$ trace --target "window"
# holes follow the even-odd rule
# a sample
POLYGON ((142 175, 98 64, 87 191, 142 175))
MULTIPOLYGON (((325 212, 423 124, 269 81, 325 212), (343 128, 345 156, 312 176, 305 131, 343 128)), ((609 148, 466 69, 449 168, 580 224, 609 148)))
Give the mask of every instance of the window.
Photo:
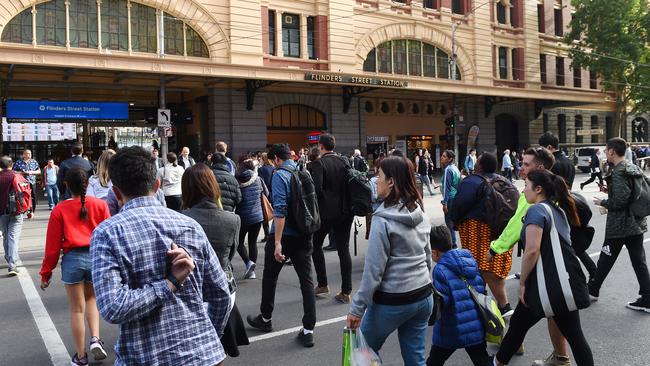
POLYGON ((368 54, 364 63, 363 67, 363 71, 372 72, 376 72, 376 49, 372 49, 368 54))
POLYGON ((508 49, 505 47, 499 47, 498 50, 498 62, 499 78, 502 79, 508 79, 508 49))
POLYGON ((548 83, 547 82, 547 78, 546 59, 546 55, 542 54, 540 54, 540 66, 541 82, 544 84, 548 83))
POLYGON ((102 47, 108 49, 126 51, 128 50, 128 10, 125 2, 118 0, 103 0, 101 4, 102 38, 102 47))
POLYGON ((305 105, 292 104, 290 105, 281 105, 266 112, 266 123, 267 129, 302 130, 317 130, 326 129, 325 117, 324 113, 305 105))
POLYGON ((268 53, 271 55, 276 55, 276 14, 274 10, 269 10, 268 13, 268 53))
POLYGON ((157 30, 156 13, 155 9, 137 3, 131 2, 131 21, 132 43, 132 50, 136 52, 142 52, 153 53, 157 52, 157 30))
POLYGON ((300 18, 298 15, 288 14, 283 14, 282 19, 282 36, 283 52, 284 56, 289 57, 300 57, 300 18))
POLYGON ((461 15, 465 13, 464 4, 463 5, 464 0, 452 0, 452 13, 457 14, 461 14, 461 15))
POLYGON ((423 3, 423 7, 427 9, 437 9, 438 7, 437 0, 424 0, 423 3))
MULTIPOLYGON (((66 31, 68 31, 70 48, 99 48, 98 24, 100 28, 103 48, 119 51, 128 51, 129 44, 128 19, 131 18, 131 49, 136 52, 154 53, 158 52, 158 25, 156 9, 131 1, 129 6, 128 0, 103 0, 100 4, 101 15, 98 14, 97 0, 49 0, 41 3, 25 10, 12 19, 5 27, 1 36, 2 41, 6 42, 30 44, 34 39, 39 45, 66 47, 66 31), (34 32, 32 28, 32 9, 36 10, 36 25, 34 32), (69 15, 66 20, 66 9, 69 15)), ((164 12, 165 53, 171 55, 185 55, 199 57, 209 57, 209 52, 206 44, 197 32, 181 20, 164 12)))
POLYGON ((575 118, 575 134, 576 132, 575 141, 577 143, 583 143, 583 136, 578 134, 583 128, 583 120, 581 115, 576 115, 575 118))
POLYGON ((590 89, 597 89, 597 85, 598 83, 597 78, 597 74, 594 72, 590 70, 589 73, 589 81, 590 89))
POLYGON ((544 6, 543 4, 539 4, 537 5, 538 25, 538 32, 541 33, 545 33, 546 31, 545 23, 544 6))
POLYGON ((563 114, 558 114, 557 119, 558 117, 558 122, 559 142, 562 143, 566 143, 566 116, 563 114))
MULTIPOLYGON (((591 129, 599 129, 598 116, 594 115, 592 115, 591 118, 591 129)), ((593 134, 595 135, 591 135, 591 142, 594 143, 599 143, 599 137, 601 137, 597 134, 593 134)))
POLYGON ((574 66, 573 69, 573 86, 577 88, 581 88, 581 78, 582 70, 580 67, 576 66, 574 66))
POLYGON ((556 57, 556 85, 559 86, 564 86, 565 84, 564 62, 564 58, 560 57, 556 57))
POLYGON ((394 71, 393 69, 394 74, 399 74, 404 75, 408 74, 407 63, 407 53, 406 46, 407 40, 397 40, 393 42, 394 71))
POLYGON ((65 0, 56 0, 36 5, 36 41, 39 45, 62 46, 66 46, 66 25, 65 0))
MULTIPOLYGON (((385 42, 369 52, 363 66, 363 70, 368 72, 391 73, 402 75, 406 75, 432 77, 451 79, 450 64, 449 55, 444 51, 429 44, 414 40, 394 40, 385 42)), ((460 68, 456 67, 456 80, 461 80, 460 68)))
POLYGON ((555 32, 555 36, 562 37, 564 34, 564 29, 562 15, 562 10, 560 9, 554 9, 554 14, 555 32))
POLYGON ((496 8, 497 22, 500 24, 507 24, 507 18, 506 14, 508 9, 500 1, 496 3, 496 8))
POLYGON ((315 33, 315 17, 309 16, 307 19, 307 39, 308 57, 311 59, 316 59, 315 33))

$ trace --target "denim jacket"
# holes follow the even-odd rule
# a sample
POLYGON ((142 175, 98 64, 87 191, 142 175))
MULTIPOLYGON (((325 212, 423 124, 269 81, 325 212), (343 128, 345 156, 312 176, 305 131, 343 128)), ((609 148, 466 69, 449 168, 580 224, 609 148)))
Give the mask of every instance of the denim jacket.
MULTIPOLYGON (((271 203, 273 207, 273 216, 279 218, 288 218, 286 219, 283 231, 283 235, 292 236, 300 236, 300 235, 289 215, 288 209, 291 197, 291 184, 292 174, 285 170, 279 168, 274 171, 271 182, 271 203)), ((287 160, 282 165, 282 167, 290 170, 297 170, 297 165, 291 160, 287 160)), ((271 234, 275 233, 275 223, 273 223, 271 229, 271 234)))

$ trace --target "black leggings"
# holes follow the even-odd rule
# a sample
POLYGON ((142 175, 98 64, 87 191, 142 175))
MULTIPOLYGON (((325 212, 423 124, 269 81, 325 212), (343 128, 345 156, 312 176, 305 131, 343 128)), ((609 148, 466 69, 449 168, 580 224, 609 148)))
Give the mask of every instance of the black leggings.
POLYGON ((256 263, 258 258, 257 241, 258 235, 262 226, 262 222, 251 225, 240 227, 239 238, 239 243, 237 249, 237 251, 246 265, 250 260, 251 261, 256 263), (244 243, 245 238, 248 233, 248 253, 244 243))
POLYGON ((599 185, 603 186, 603 180, 602 173, 598 172, 599 173, 591 173, 591 177, 586 181, 581 184, 583 187, 595 181, 596 178, 600 179, 599 180, 599 185))
MULTIPOLYGON (((510 320, 510 326, 502 342, 496 357, 498 361, 507 365, 512 357, 521 345, 529 329, 533 327, 541 318, 532 314, 528 307, 519 302, 510 320)), ((563 335, 567 340, 573 353, 577 366, 594 366, 593 356, 590 347, 585 338, 581 328, 579 314, 578 310, 561 314, 552 317, 563 335)))
POLYGON ((165 200, 167 207, 168 208, 176 211, 180 211, 182 204, 182 196, 180 195, 176 195, 172 196, 165 196, 165 200))
MULTIPOLYGON (((474 366, 491 366, 488 353, 487 352, 487 346, 485 342, 477 345, 466 347, 465 350, 471 359, 474 366)), ((457 349, 451 349, 443 348, 432 345, 430 352, 429 357, 426 361, 426 366, 442 366, 447 360, 457 349)))

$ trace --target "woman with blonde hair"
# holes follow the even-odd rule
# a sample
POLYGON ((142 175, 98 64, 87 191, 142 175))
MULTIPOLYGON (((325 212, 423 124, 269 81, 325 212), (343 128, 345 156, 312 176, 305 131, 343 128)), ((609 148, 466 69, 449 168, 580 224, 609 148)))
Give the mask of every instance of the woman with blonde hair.
POLYGON ((102 199, 105 199, 112 188, 112 183, 109 176, 108 165, 110 160, 116 153, 113 149, 108 149, 103 151, 98 161, 97 166, 96 174, 89 178, 86 196, 90 196, 102 199))

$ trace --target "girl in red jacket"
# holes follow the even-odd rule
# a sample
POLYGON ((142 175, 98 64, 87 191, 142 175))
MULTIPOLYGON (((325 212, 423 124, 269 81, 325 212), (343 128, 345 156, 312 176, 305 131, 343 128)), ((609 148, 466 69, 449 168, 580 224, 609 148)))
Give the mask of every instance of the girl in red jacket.
POLYGON ((62 281, 65 285, 71 312, 71 327, 75 344, 76 352, 71 361, 71 365, 88 365, 88 358, 85 348, 85 328, 84 319, 86 317, 91 334, 90 350, 96 360, 106 359, 107 355, 99 335, 99 314, 97 308, 91 273, 91 260, 89 250, 92 232, 97 225, 110 216, 107 205, 103 200, 92 197, 86 197, 86 192, 88 181, 87 173, 80 169, 75 168, 67 172, 64 181, 73 197, 60 203, 53 209, 48 223, 45 255, 40 273, 41 277, 41 289, 45 290, 50 284, 52 272, 56 266, 62 250, 63 256, 61 263, 62 281))

